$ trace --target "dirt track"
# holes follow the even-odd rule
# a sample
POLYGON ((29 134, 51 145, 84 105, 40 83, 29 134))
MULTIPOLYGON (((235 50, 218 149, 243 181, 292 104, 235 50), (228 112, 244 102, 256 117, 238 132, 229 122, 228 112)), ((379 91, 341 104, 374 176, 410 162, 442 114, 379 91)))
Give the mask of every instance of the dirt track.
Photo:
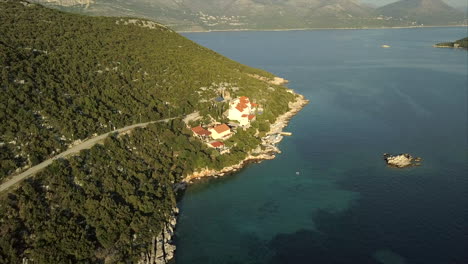
MULTIPOLYGON (((121 133, 134 129, 134 128, 145 127, 148 125, 153 123, 166 122, 175 118, 166 119, 131 125, 97 136, 87 140, 47 160, 46 160, 39 164, 34 166, 23 172, 19 174, 14 176, 10 179, 0 185, 0 193, 5 191, 9 189, 13 186, 27 178, 31 177, 38 172, 43 169, 50 165, 56 159, 63 158, 69 155, 73 154, 78 153, 82 150, 91 148, 92 147, 103 140, 111 134, 116 132, 121 133)), ((187 115, 189 116, 194 115, 193 114, 187 115)))

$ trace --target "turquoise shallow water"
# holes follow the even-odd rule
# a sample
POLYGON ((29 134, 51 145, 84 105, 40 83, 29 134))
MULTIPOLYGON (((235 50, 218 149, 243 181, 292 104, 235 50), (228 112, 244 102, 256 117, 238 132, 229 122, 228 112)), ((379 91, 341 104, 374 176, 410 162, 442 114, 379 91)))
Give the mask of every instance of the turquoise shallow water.
POLYGON ((184 34, 189 38, 239 62, 267 70, 291 81, 289 87, 306 96, 312 102, 291 121, 287 130, 294 133, 279 144, 283 152, 274 160, 250 165, 237 174, 196 184, 190 187, 181 202, 181 213, 177 230, 177 264, 218 263, 375 263, 467 264, 468 258, 467 71, 467 51, 431 48, 434 43, 462 38, 468 34, 466 28, 425 28, 418 29, 291 31, 285 32, 225 32, 184 34), (383 152, 395 153, 408 152, 424 159, 423 166, 399 170, 386 167, 382 159, 383 152), (391 45, 389 49, 380 48, 384 44, 391 45))

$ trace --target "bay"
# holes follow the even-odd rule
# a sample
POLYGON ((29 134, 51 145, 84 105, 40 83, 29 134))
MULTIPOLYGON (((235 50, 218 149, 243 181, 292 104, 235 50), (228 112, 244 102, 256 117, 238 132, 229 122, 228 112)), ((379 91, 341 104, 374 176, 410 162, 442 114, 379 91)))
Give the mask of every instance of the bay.
POLYGON ((311 101, 290 123, 286 130, 294 134, 280 142, 281 154, 274 160, 250 165, 238 173, 223 178, 206 180, 190 186, 180 203, 181 211, 176 232, 176 264, 221 263, 419 263, 423 264, 468 263, 468 233, 467 54, 465 50, 432 48, 432 44, 466 37, 466 28, 416 28, 412 29, 288 31, 278 32, 230 32, 186 33, 186 37, 239 62, 269 71, 290 81, 289 87, 306 96, 311 101), (423 158, 423 166, 403 169, 393 169, 386 166, 382 158, 383 152, 394 153, 407 152, 423 158))

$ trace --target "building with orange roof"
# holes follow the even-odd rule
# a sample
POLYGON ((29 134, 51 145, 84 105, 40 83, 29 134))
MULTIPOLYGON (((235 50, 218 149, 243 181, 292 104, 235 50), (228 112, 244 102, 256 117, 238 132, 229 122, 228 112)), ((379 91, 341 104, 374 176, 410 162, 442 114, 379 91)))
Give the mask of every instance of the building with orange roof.
POLYGON ((252 114, 254 110, 258 105, 254 103, 250 102, 249 98, 245 96, 241 96, 241 97, 235 99, 231 101, 230 106, 228 113, 228 118, 231 120, 239 122, 240 126, 245 126, 249 124, 250 121, 254 120, 255 116, 253 115, 252 114))
POLYGON ((201 137, 211 136, 211 132, 207 130, 200 126, 196 126, 198 127, 194 127, 191 129, 194 133, 195 134, 201 137))
POLYGON ((211 146, 211 147, 219 149, 224 147, 224 143, 219 141, 215 141, 210 143, 209 142, 209 146, 211 146))
POLYGON ((225 124, 220 124, 222 125, 219 125, 209 129, 209 132, 211 132, 211 137, 214 139, 219 139, 227 136, 232 133, 231 132, 230 127, 225 124))

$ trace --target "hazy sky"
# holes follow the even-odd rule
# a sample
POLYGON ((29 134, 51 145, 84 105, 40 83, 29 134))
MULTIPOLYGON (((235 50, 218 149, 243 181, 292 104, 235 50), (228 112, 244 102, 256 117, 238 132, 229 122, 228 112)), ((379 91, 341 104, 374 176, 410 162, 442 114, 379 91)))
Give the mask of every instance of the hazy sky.
MULTIPOLYGON (((373 4, 379 6, 381 6, 389 3, 396 2, 396 0, 360 0, 361 2, 366 3, 373 4)), ((443 0, 447 3, 452 6, 456 7, 460 7, 467 6, 468 4, 468 0, 443 0)))

